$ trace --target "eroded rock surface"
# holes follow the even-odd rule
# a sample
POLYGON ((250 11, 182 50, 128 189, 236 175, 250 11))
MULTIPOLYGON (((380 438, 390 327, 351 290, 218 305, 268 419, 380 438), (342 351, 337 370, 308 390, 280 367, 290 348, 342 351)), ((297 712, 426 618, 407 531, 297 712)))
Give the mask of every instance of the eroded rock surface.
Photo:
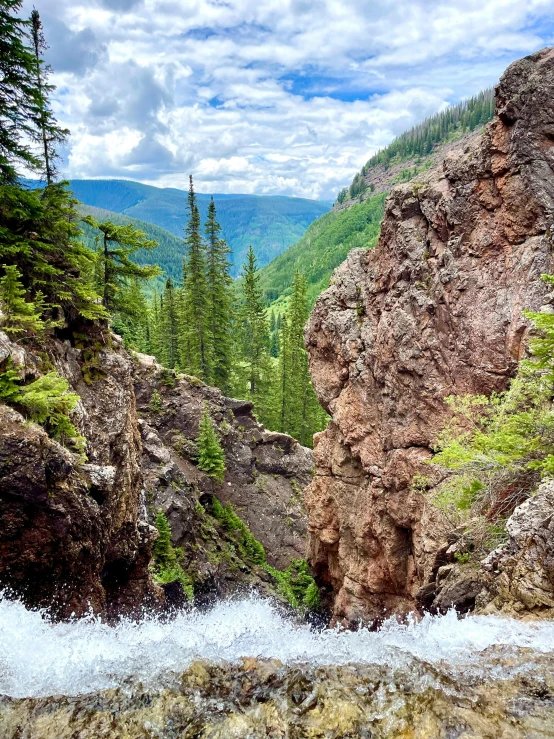
POLYGON ((315 438, 316 477, 306 494, 309 530, 309 557, 321 581, 333 589, 336 620, 376 619, 415 608, 417 592, 436 576, 442 542, 435 540, 434 512, 410 486, 415 473, 428 474, 433 442, 449 414, 444 399, 451 394, 492 392, 504 389, 526 350, 528 324, 521 310, 538 310, 551 299, 539 275, 552 271, 552 237, 554 222, 554 49, 547 49, 510 65, 497 88, 496 117, 485 129, 451 150, 439 167, 420 177, 419 181, 395 188, 388 199, 379 242, 374 251, 354 250, 335 272, 330 287, 318 300, 306 330, 311 373, 318 397, 333 419, 327 431, 315 438))
POLYGON ((0 333, 4 368, 10 356, 24 378, 33 380, 54 366, 81 398, 74 415, 75 424, 86 438, 88 463, 83 464, 79 457, 48 437, 40 426, 28 422, 15 410, 0 404, 0 585, 22 596, 28 605, 46 607, 59 616, 82 615, 91 608, 100 613, 131 613, 161 600, 162 593, 151 581, 148 566, 155 531, 141 514, 141 445, 137 424, 129 358, 116 346, 98 352, 95 361, 102 375, 89 385, 84 381, 82 352, 65 342, 51 340, 48 346, 48 355, 21 349, 0 333))
POLYGON ((134 366, 135 389, 144 449, 143 472, 151 514, 160 509, 165 512, 172 528, 173 542, 188 553, 188 567, 194 571, 195 578, 208 583, 212 579, 219 594, 224 594, 236 581, 245 580, 225 567, 229 552, 223 538, 220 550, 211 551, 211 537, 206 535, 204 515, 197 503, 204 504, 208 512, 213 495, 222 503, 230 502, 255 536, 264 546, 268 563, 280 569, 287 568, 292 559, 304 557, 306 545, 306 517, 303 508, 303 490, 313 477, 313 453, 285 434, 269 432, 255 419, 251 403, 226 397, 217 389, 206 385, 193 378, 180 378, 141 356, 134 366), (220 434, 225 453, 226 469, 224 481, 220 485, 195 466, 197 452, 195 441, 204 406, 208 409, 220 434), (155 392, 160 401, 159 407, 151 401, 155 392))

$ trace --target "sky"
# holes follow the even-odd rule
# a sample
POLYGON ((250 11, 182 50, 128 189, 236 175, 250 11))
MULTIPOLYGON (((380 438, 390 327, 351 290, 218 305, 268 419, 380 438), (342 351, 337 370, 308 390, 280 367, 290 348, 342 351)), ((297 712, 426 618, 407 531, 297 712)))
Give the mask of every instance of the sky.
POLYGON ((36 5, 43 20, 56 91, 52 102, 59 121, 72 132, 64 152, 64 175, 71 178, 124 178, 164 187, 186 187, 189 173, 193 174, 198 192, 286 195, 332 200, 374 152, 428 115, 496 83, 510 62, 554 43, 554 0, 411 0, 43 0, 23 1, 26 14, 36 5))

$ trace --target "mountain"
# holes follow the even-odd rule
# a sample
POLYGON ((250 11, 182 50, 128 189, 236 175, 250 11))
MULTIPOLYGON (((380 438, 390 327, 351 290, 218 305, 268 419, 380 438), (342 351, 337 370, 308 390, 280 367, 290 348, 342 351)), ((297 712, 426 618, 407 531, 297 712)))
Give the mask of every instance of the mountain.
MULTIPOLYGON (((225 237, 233 252, 233 276, 238 276, 249 246, 252 242, 260 266, 264 266, 301 237, 312 222, 330 209, 330 202, 280 196, 232 195, 214 194, 218 216, 225 237)), ((75 197, 85 205, 118 213, 162 228, 177 237, 182 238, 187 219, 185 191, 172 188, 159 188, 132 181, 120 180, 72 180, 70 184, 75 197)), ((210 195, 197 194, 201 220, 205 221, 210 195)), ((168 255, 166 262, 172 262, 168 255)))
POLYGON ((387 147, 373 156, 355 177, 350 187, 342 189, 333 209, 312 223, 302 238, 277 257, 261 271, 263 289, 270 307, 279 312, 285 307, 296 269, 303 272, 307 277, 310 303, 314 304, 318 294, 327 288, 333 269, 342 263, 351 249, 357 247, 372 248, 377 242, 386 197, 395 184, 412 181, 435 165, 452 149, 457 147, 472 136, 472 132, 492 118, 494 111, 494 91, 490 89, 435 115, 401 135, 387 147))
POLYGON ((311 307, 315 302, 316 298, 328 285, 332 270, 343 262, 350 250, 357 247, 374 247, 377 241, 383 213, 385 193, 375 196, 346 210, 334 210, 322 216, 311 224, 302 238, 261 270, 261 284, 268 302, 279 313, 284 306, 291 290, 291 286, 294 275, 297 270, 305 275, 308 283, 308 296, 311 307))

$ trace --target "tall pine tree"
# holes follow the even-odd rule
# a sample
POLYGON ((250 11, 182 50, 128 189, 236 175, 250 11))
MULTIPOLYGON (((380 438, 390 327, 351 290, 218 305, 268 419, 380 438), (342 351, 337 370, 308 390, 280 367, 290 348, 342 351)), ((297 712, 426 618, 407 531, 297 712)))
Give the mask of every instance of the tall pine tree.
POLYGON ((207 280, 208 314, 211 349, 212 347, 210 381, 227 394, 230 390, 230 385, 233 360, 233 292, 229 256, 231 252, 226 242, 221 236, 221 227, 217 221, 215 204, 212 196, 210 201, 205 229, 207 244, 207 280))
POLYGON ((183 369, 207 382, 211 379, 212 344, 210 330, 206 259, 206 252, 201 233, 200 215, 197 207, 192 175, 189 178, 188 211, 188 221, 185 241, 187 252, 184 262, 183 277, 183 307, 181 319, 181 351, 183 369))
POLYGON ((30 143, 36 137, 36 112, 40 99, 35 79, 36 59, 29 46, 29 29, 32 22, 22 19, 19 15, 23 0, 0 0, 0 184, 15 184, 18 176, 17 168, 22 165, 34 171, 40 170, 41 165, 40 161, 32 150, 30 143))
POLYGON ((163 295, 163 309, 161 313, 161 325, 160 338, 162 347, 161 350, 162 354, 161 359, 164 365, 173 369, 179 366, 179 298, 178 293, 173 284, 170 277, 166 283, 163 295))
POLYGON ((56 176, 56 162, 58 158, 57 147, 67 139, 69 131, 60 127, 57 122, 50 107, 48 98, 49 93, 55 88, 47 82, 52 69, 43 62, 43 55, 48 47, 44 37, 42 25, 38 11, 34 8, 31 14, 31 30, 35 59, 34 79, 35 83, 35 107, 34 118, 36 130, 34 137, 39 143, 42 153, 43 166, 41 168, 47 184, 51 185, 56 176))
POLYGON ((269 330, 256 258, 251 245, 247 257, 247 261, 243 268, 242 281, 243 297, 239 313, 241 356, 246 382, 246 391, 254 403, 259 419, 267 425, 272 425, 271 420, 272 411, 270 390, 273 379, 273 366, 269 351, 269 330))

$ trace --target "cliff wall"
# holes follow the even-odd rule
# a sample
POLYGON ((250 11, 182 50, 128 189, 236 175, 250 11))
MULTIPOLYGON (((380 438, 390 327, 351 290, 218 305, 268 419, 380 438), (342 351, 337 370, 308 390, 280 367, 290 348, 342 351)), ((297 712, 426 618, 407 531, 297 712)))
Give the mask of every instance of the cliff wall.
POLYGON ((184 602, 184 593, 171 582, 162 587, 154 582, 151 563, 156 514, 163 510, 171 527, 172 543, 182 549, 182 565, 200 602, 248 587, 275 594, 272 577, 241 550, 232 531, 228 532, 212 514, 213 497, 232 504, 264 546, 268 563, 284 570, 293 558, 305 555, 306 519, 302 504, 302 490, 312 477, 313 454, 287 435, 268 432, 255 420, 251 403, 226 398, 217 389, 157 366, 152 357, 128 355, 118 338, 92 325, 65 340, 49 338, 41 347, 16 344, 0 331, 0 373, 14 366, 25 385, 54 369, 80 397, 71 419, 86 440, 86 460, 50 438, 40 425, 27 421, 18 408, 0 403, 0 589, 23 598, 27 606, 47 608, 56 617, 80 616, 91 610, 112 617, 184 602), (218 484, 195 466, 197 451, 194 442, 204 407, 208 408, 223 442, 227 468, 224 483, 218 484))
POLYGON ((444 400, 449 394, 488 393, 505 389, 525 351, 529 326, 521 310, 538 310, 551 299, 539 275, 552 270, 552 235, 554 223, 554 49, 547 49, 510 65, 496 90, 496 117, 487 127, 451 149, 439 166, 409 184, 395 188, 387 202, 380 239, 374 251, 355 250, 335 272, 329 289, 319 298, 305 332, 311 372, 317 396, 333 418, 327 430, 315 438, 316 477, 306 492, 309 538, 309 558, 321 583, 330 589, 335 620, 376 619, 414 609, 419 590, 432 580, 441 563, 436 513, 410 485, 415 473, 427 473, 433 442, 449 414, 444 400))

